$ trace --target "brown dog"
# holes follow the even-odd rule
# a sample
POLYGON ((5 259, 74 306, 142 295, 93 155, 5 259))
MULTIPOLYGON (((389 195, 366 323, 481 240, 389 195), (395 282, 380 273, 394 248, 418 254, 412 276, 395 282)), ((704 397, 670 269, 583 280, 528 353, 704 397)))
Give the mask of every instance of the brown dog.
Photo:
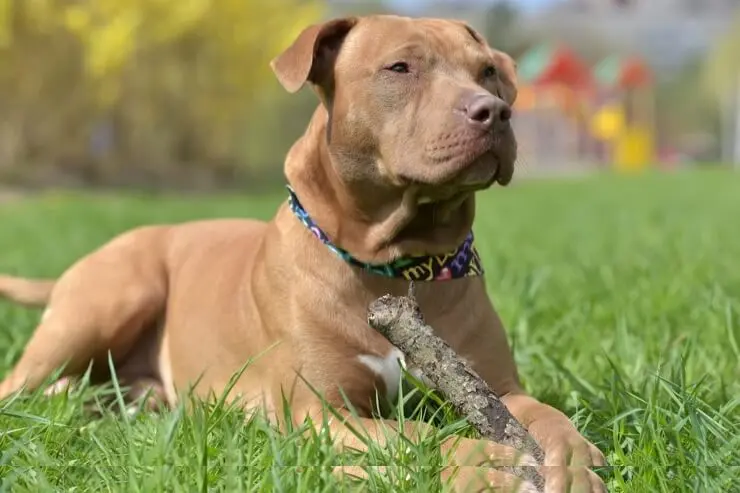
MULTIPOLYGON (((603 483, 587 466, 603 464, 603 455, 578 433, 564 414, 524 394, 502 325, 488 298, 470 233, 474 215, 474 193, 497 182, 505 186, 512 177, 517 147, 509 120, 516 93, 514 65, 509 56, 491 49, 477 32, 459 21, 377 16, 339 19, 309 27, 271 64, 280 82, 291 93, 309 82, 322 100, 302 138, 289 150, 285 173, 294 193, 271 222, 224 220, 144 227, 123 234, 71 266, 56 282, 0 277, 0 293, 27 304, 49 304, 20 361, 0 386, 0 399, 24 387, 37 388, 60 366, 70 377, 86 370, 91 361, 95 378, 107 379, 107 355, 110 350, 120 379, 129 385, 156 389, 170 405, 192 384, 195 394, 206 398, 222 391, 233 374, 254 357, 229 396, 250 408, 260 406, 279 415, 282 394, 288 397, 296 422, 321 411, 321 402, 307 382, 336 407, 344 407, 343 391, 360 415, 361 425, 378 440, 384 440, 380 422, 370 419, 377 390, 391 397, 398 390, 400 352, 366 323, 367 305, 383 293, 404 294, 410 278, 420 280, 416 294, 427 321, 460 353, 465 355, 547 452, 545 472, 548 491, 604 491, 603 483)), ((517 460, 515 450, 489 442, 461 439, 451 464, 476 466, 487 460, 509 465, 517 460)), ((363 447, 341 421, 330 424, 341 445, 363 447)), ((501 488, 514 484, 512 476, 487 468, 483 480, 501 488)), ((455 483, 459 488, 478 477, 465 467, 455 483)))

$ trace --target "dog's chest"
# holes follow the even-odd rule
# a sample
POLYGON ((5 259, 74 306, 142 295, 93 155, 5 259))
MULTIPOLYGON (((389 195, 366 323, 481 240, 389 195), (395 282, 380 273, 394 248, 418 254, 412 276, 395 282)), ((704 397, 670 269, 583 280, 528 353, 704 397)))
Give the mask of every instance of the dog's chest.
MULTIPOLYGON (((336 335, 335 343, 328 341, 323 335, 315 339, 321 342, 316 347, 315 358, 309 358, 313 362, 326 363, 320 374, 333 376, 324 380, 329 386, 337 385, 343 389, 343 393, 358 407, 369 400, 375 402, 379 398, 393 404, 397 403, 400 389, 406 399, 413 385, 403 374, 408 373, 427 387, 435 389, 431 383, 400 350, 367 323, 367 307, 376 299, 386 294, 403 295, 408 292, 408 283, 369 275, 361 278, 362 283, 348 282, 335 290, 337 294, 332 316, 319 315, 326 323, 321 327, 332 327, 331 332, 336 335), (328 352, 334 353, 330 358, 328 352)), ((460 283, 426 283, 417 287, 417 298, 426 321, 440 337, 447 339, 447 327, 461 327, 460 320, 465 320, 466 305, 457 303, 466 290, 460 283)), ((316 312, 312 312, 313 318, 316 319, 316 312)), ((453 339, 460 334, 451 334, 453 339)), ((311 303, 303 306, 316 306, 311 303)), ((344 279, 353 279, 349 275, 344 279)))
POLYGON ((418 380, 422 382, 428 387, 433 388, 433 384, 425 377, 419 368, 408 366, 404 353, 394 346, 391 346, 390 350, 383 356, 378 356, 370 354, 361 354, 356 357, 370 372, 369 377, 377 380, 383 383, 384 397, 388 402, 396 403, 401 385, 405 382, 403 375, 404 370, 418 380))
POLYGON ((369 369, 373 377, 383 382, 384 386, 386 399, 391 400, 395 399, 397 396, 402 375, 402 369, 406 367, 405 356, 398 348, 391 346, 390 350, 383 356, 378 356, 370 354, 359 354, 357 359, 369 369))

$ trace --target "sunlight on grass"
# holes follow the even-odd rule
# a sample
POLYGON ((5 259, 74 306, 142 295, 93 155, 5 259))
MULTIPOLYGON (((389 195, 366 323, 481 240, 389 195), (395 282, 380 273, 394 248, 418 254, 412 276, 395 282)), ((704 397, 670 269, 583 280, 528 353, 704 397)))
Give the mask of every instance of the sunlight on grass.
MULTIPOLYGON (((525 182, 484 193, 478 204, 477 239, 486 266, 488 288, 508 329, 524 383, 534 395, 564 410, 591 440, 605 452, 613 468, 602 471, 611 492, 732 492, 740 480, 740 383, 737 372, 740 359, 740 176, 719 172, 695 172, 630 178, 604 177, 577 180, 525 182)), ((437 435, 411 451, 401 439, 397 446, 375 447, 365 456, 337 457, 325 433, 278 433, 260 417, 247 419, 241 411, 224 404, 193 404, 190 413, 181 408, 162 415, 141 414, 130 421, 111 414, 92 421, 82 413, 82 402, 100 389, 84 389, 50 399, 34 394, 0 404, 0 490, 25 491, 339 491, 438 491, 434 472, 440 460, 433 447, 437 435), (366 485, 340 484, 330 471, 335 463, 398 466, 384 474, 372 467, 366 485)), ((77 196, 63 193, 0 207, 0 272, 56 276, 71 262, 120 231, 142 224, 224 216, 268 218, 285 195, 281 191, 262 197, 77 196)), ((37 312, 0 304, 0 373, 14 364, 38 317, 37 312)), ((455 416, 437 403, 410 411, 449 428, 441 433, 462 432, 455 416)))

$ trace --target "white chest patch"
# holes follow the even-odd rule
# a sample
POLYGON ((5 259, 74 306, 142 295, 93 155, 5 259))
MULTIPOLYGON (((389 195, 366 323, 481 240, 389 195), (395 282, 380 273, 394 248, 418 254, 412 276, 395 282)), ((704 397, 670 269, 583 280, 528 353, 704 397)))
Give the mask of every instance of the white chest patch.
POLYGON ((396 400, 398 394, 401 375, 401 368, 406 368, 406 364, 404 354, 394 346, 385 357, 364 354, 358 356, 359 361, 369 368, 373 373, 383 381, 386 389, 386 398, 390 401, 396 400))

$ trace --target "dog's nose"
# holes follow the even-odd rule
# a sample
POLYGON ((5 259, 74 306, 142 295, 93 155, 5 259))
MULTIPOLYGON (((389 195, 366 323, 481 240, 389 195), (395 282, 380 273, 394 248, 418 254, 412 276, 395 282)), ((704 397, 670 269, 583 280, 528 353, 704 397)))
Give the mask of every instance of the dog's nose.
POLYGON ((509 122, 512 116, 512 111, 510 107, 506 102, 499 98, 490 94, 478 94, 471 97, 465 106, 465 112, 469 124, 479 127, 484 130, 496 129, 503 126, 509 122))

